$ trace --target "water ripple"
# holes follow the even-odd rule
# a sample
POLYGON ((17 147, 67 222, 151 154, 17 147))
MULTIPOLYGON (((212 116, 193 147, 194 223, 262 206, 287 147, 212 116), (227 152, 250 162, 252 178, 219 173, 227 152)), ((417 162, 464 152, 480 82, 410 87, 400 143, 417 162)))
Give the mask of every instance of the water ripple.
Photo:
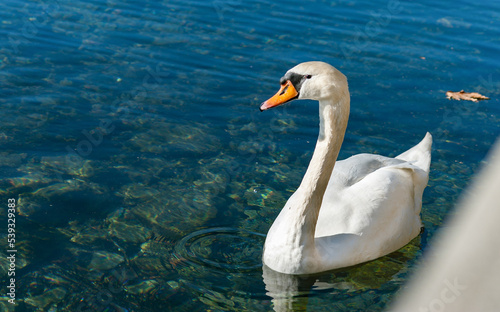
POLYGON ((265 235, 250 231, 240 229, 224 227, 199 230, 182 238, 175 247, 173 256, 177 259, 183 259, 188 264, 192 266, 202 265, 213 269, 234 272, 245 272, 254 271, 260 269, 262 265, 261 259, 262 253, 261 248, 265 235))

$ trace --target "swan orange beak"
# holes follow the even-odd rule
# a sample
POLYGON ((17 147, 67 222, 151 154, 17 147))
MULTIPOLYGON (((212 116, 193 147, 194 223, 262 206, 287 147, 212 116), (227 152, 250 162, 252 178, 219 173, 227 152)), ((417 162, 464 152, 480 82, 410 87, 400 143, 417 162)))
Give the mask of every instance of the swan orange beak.
POLYGON ((298 97, 298 93, 294 86, 293 85, 290 80, 287 80, 283 85, 282 83, 280 90, 272 97, 266 101, 261 104, 260 111, 263 111, 268 109, 285 103, 294 99, 298 97))

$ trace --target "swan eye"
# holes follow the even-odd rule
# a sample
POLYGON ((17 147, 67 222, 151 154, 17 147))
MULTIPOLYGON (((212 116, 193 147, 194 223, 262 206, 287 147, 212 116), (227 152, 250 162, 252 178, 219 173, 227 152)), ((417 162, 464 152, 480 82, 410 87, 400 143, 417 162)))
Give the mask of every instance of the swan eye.
POLYGON ((308 79, 312 78, 312 75, 306 75, 305 78, 308 79))

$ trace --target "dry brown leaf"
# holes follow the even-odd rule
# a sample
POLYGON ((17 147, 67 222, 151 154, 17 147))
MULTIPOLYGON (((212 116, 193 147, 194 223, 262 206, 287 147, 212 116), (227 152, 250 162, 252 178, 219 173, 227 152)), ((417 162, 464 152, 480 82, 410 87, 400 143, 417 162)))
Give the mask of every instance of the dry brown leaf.
POLYGON ((448 99, 459 100, 466 100, 476 102, 479 100, 487 100, 491 99, 476 92, 469 93, 462 90, 458 92, 446 91, 446 95, 448 99))

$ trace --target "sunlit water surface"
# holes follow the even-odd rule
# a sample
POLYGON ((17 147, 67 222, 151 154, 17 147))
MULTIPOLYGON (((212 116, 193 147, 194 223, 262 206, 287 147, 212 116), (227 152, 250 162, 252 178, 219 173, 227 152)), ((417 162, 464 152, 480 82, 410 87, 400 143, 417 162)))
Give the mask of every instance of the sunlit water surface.
MULTIPOLYGON (((7 208, 7 198, 16 198, 16 311, 270 311, 288 306, 298 311, 382 311, 397 295, 441 227, 500 132, 500 59, 500 2, 465 1, 286 1, 137 1, 29 1, 13 0, 0 3, 0 106, 0 205, 7 208), (259 104, 277 91, 280 76, 295 64, 311 59, 329 62, 348 76, 351 94, 351 115, 340 159, 363 151, 394 156, 420 141, 428 130, 434 135, 433 157, 429 185, 424 194, 422 216, 426 231, 403 249, 372 262, 311 277, 293 278, 263 273, 261 254, 265 234, 282 206, 300 182, 312 153, 318 130, 317 104, 309 101, 296 102, 260 114, 259 104), (445 98, 445 91, 478 91, 492 98, 478 103, 451 101, 445 98), (278 279, 299 285, 296 292, 270 291, 278 279)), ((5 295, 8 283, 7 247, 1 249, 0 311, 15 311, 5 295)), ((7 226, 1 225, 0 237, 7 242, 7 226)), ((7 224, 6 208, 1 210, 1 223, 7 224)))

